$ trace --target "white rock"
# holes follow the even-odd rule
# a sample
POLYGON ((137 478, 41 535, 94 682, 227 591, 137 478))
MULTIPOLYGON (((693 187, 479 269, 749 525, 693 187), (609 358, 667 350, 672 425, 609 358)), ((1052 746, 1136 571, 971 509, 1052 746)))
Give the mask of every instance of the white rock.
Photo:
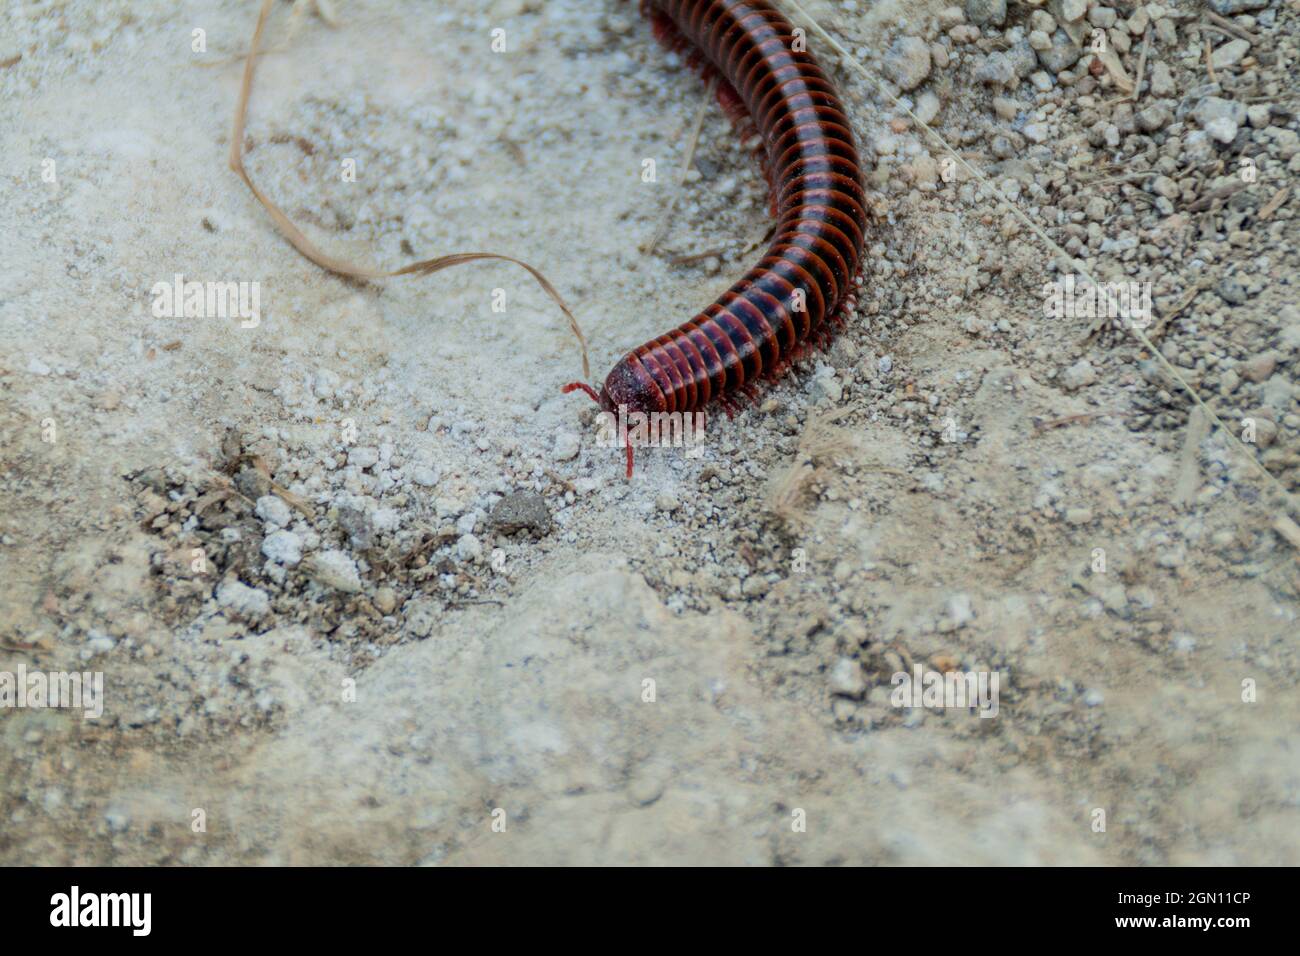
POLYGON ((88 632, 87 649, 93 654, 100 654, 112 651, 116 645, 116 640, 100 631, 92 629, 88 632))
POLYGON ((971 599, 969 595, 964 593, 958 593, 950 596, 946 605, 946 614, 954 629, 959 629, 970 623, 974 618, 971 599))
POLYGON ((401 515, 397 510, 390 508, 376 508, 372 515, 372 523, 375 531, 381 533, 389 533, 398 529, 401 523, 401 515))
POLYGON ((1211 55, 1211 63, 1215 69, 1224 69, 1239 64, 1249 50, 1251 45, 1249 41, 1242 39, 1234 39, 1219 46, 1211 55))
POLYGON ((425 487, 433 487, 437 485, 440 478, 439 472, 434 468, 425 466, 421 466, 413 469, 411 473, 411 479, 418 485, 425 487))
POLYGON ((858 660, 846 657, 840 657, 831 669, 829 676, 830 691, 834 694, 852 697, 860 697, 866 689, 866 683, 858 660))
POLYGON ((1238 124, 1226 117, 1221 117, 1208 121, 1204 126, 1205 132, 1212 138, 1221 143, 1228 144, 1233 142, 1238 132, 1238 124))
POLYGON ((294 567, 301 561, 302 542, 298 535, 286 530, 278 530, 269 535, 264 539, 261 550, 263 555, 272 561, 287 567, 294 567))
POLYGON ((463 534, 457 541, 456 549, 459 558, 463 561, 476 561, 481 558, 483 551, 483 546, 477 537, 472 534, 463 534))
POLYGON ((287 526, 291 522, 292 514, 289 505, 279 497, 275 495, 266 495, 258 498, 255 505, 255 514, 266 523, 282 528, 287 526))
POLYGON ((1157 62, 1153 67, 1151 72, 1150 89, 1152 94, 1158 97, 1170 96, 1174 94, 1177 88, 1170 69, 1164 62, 1157 62))
POLYGON ((925 91, 918 99, 914 112, 921 121, 930 125, 938 115, 942 105, 937 95, 931 91, 925 91))
POLYGON ((340 383, 339 377, 333 372, 327 369, 322 369, 314 375, 313 392, 317 398, 328 399, 334 396, 340 383))
POLYGON ((899 37, 888 49, 883 59, 883 67, 888 78, 904 91, 909 91, 920 85, 930 74, 932 63, 929 46, 920 37, 912 36, 899 37))
POLYGON ((1066 22, 1074 22, 1079 20, 1087 13, 1088 7, 1087 0, 1062 0, 1060 5, 1061 13, 1061 18, 1066 22))
POLYGON ((1045 142, 1049 138, 1051 134, 1050 128, 1044 123, 1029 123, 1023 127, 1022 132, 1025 137, 1032 142, 1037 143, 1045 142))
POLYGON ((345 552, 338 550, 328 550, 316 555, 311 561, 311 571, 315 579, 321 584, 342 592, 353 593, 361 590, 361 582, 355 561, 345 552))
POLYGON ((378 448, 363 446, 350 449, 347 454, 348 465, 364 469, 370 468, 377 464, 379 460, 378 448))
POLYGON ((813 401, 818 404, 834 404, 840 401, 843 391, 843 386, 835 376, 834 371, 828 368, 826 372, 815 376, 810 386, 810 394, 813 401))
POLYGON ((1095 383, 1098 377, 1095 370, 1087 359, 1081 359, 1063 372, 1061 376, 1061 381, 1064 388, 1069 391, 1073 391, 1095 383))
POLYGON ((263 591, 250 587, 235 579, 229 579, 220 584, 216 593, 218 605, 245 619, 256 620, 266 615, 270 609, 270 597, 263 591))
POLYGON ((580 449, 579 437, 574 433, 566 430, 557 433, 553 450, 553 457, 559 461, 567 461, 576 458, 580 449))
POLYGON ((1228 119, 1235 125, 1239 125, 1244 122, 1247 116, 1245 105, 1236 101, 1213 96, 1207 96, 1200 100, 1192 111, 1193 118, 1204 128, 1210 123, 1219 119, 1228 119))

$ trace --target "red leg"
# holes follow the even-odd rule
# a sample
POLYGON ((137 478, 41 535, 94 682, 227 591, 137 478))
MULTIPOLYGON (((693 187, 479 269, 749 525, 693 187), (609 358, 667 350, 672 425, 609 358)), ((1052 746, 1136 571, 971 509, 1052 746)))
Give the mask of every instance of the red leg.
POLYGON ((562 386, 561 390, 563 394, 568 394, 577 390, 582 390, 599 405, 601 402, 599 395, 590 385, 582 382, 574 382, 562 386))

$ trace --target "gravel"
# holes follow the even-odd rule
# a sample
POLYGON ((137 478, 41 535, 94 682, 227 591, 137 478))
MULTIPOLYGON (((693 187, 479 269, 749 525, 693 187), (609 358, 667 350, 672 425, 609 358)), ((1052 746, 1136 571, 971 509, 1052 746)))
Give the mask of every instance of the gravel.
POLYGON ((329 549, 313 556, 306 563, 312 578, 325 587, 344 593, 354 593, 361 590, 361 582, 356 561, 346 552, 334 549, 329 549))
POLYGON ((912 91, 927 79, 931 72, 932 62, 930 48, 924 40, 916 36, 905 36, 897 39, 889 47, 883 62, 885 75, 903 91, 912 91))
MULTIPOLYGON (((157 87, 167 57, 134 42, 162 3, 16 6, 34 42, 0 78, 28 107, 0 123, 20 156, 62 155, 60 187, 33 193, 30 177, 0 180, 0 204, 37 243, 12 244, 18 286, 4 311, 21 322, 3 484, 20 522, 0 530, 15 575, 6 617, 14 639, 52 656, 100 655, 113 678, 98 747, 14 747, 0 755, 0 816, 15 825, 14 862, 480 862, 499 852, 525 862, 899 862, 893 833, 908 833, 905 862, 1292 862, 1287 812, 1260 825, 1217 798, 1251 753, 1253 800, 1285 809, 1294 756, 1247 719, 1222 722, 1215 748, 1203 746, 1203 687, 1235 686, 1244 667, 1283 687, 1298 679, 1288 643, 1298 589, 1279 502, 1222 433, 1202 435, 1163 368, 1103 315, 1044 316, 1042 288, 1081 263, 1102 281, 1150 284, 1153 343, 1197 388, 1283 485, 1300 482, 1300 316, 1291 300, 1300 147, 1285 64, 1298 57, 1294 12, 1280 5, 1229 14, 1259 39, 1210 81, 1203 41, 1223 60, 1242 48, 1173 4, 1034 3, 924 9, 837 5, 833 22, 957 149, 1067 250, 1056 258, 927 137, 839 69, 858 139, 872 145, 859 313, 837 337, 732 421, 713 415, 700 456, 650 450, 624 480, 622 451, 594 445, 591 403, 557 394, 577 360, 544 294, 491 263, 408 282, 280 281, 303 267, 238 185, 212 178, 211 149, 167 150, 168 141, 211 142, 204 119, 230 106, 210 82, 157 87), (113 262, 167 264, 178 257, 263 279, 268 312, 255 333, 212 322, 153 322, 139 284, 113 262), (988 734, 951 715, 891 708, 889 677, 909 664, 1001 670, 1013 691, 988 734), (171 817, 137 794, 191 792, 187 748, 230 767, 210 783, 237 842, 162 840, 171 817), (1132 805, 1191 808, 1126 824, 1102 844, 1078 832, 1076 789, 1103 792, 1116 779, 1132 805), (1148 87, 1133 101, 1087 47, 1096 23, 1131 77, 1149 26, 1148 87), (100 98, 141 104, 114 130, 72 127, 59 103, 100 98), (844 822, 783 840, 769 819, 774 804, 838 808, 844 822), (61 843, 112 804, 140 839, 61 843), (483 827, 484 785, 511 812, 511 843, 468 838, 483 827), (956 791, 913 771, 938 753, 961 758, 956 791), (508 319, 484 323, 497 284, 508 293, 508 319), (1088 703, 1090 686, 1128 688, 1102 708, 1088 703), (1009 774, 1033 815, 1006 803, 1009 774), (48 417, 59 425, 53 446, 35 426, 48 417), (132 753, 130 782, 111 755, 132 753), (338 700, 353 681, 360 706, 338 700)), ((747 267, 742 249, 765 229, 764 190, 727 123, 707 115, 690 177, 655 255, 634 252, 664 221, 664 191, 628 187, 627 158, 674 145, 699 105, 698 77, 637 45, 651 35, 630 9, 592 13, 575 0, 505 5, 530 61, 487 60, 459 25, 475 4, 452 0, 424 18, 414 5, 378 0, 377 16, 328 30, 309 17, 278 59, 296 71, 300 46, 355 62, 357 83, 278 97, 261 77, 252 122, 254 175, 333 247, 392 264, 430 248, 502 248, 536 261, 578 308, 597 366, 714 296, 747 267), (405 63, 446 42, 465 72, 416 71, 416 108, 393 101, 379 49, 405 63), (577 167, 586 230, 555 231, 577 167), (337 157, 359 157, 357 182, 339 182, 337 157), (575 126, 573 90, 594 90, 575 126), (582 132, 595 128, 610 142, 593 153, 582 132)), ((223 57, 250 24, 218 13, 223 57)))

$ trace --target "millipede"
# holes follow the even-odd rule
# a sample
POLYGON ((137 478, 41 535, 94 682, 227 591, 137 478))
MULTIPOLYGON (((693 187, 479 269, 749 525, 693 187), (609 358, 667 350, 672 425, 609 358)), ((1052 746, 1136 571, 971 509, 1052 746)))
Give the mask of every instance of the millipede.
MULTIPOLYGON (((563 385, 562 392, 584 391, 607 413, 690 413, 716 402, 731 416, 741 396, 753 397, 756 382, 778 378, 810 348, 823 343, 852 310, 866 226, 863 178, 849 120, 834 86, 806 49, 806 39, 767 0, 643 0, 642 7, 664 45, 689 51, 689 60, 707 79, 716 78, 718 100, 735 123, 753 126, 761 138, 761 162, 769 187, 775 231, 763 258, 714 302, 690 320, 628 352, 609 373, 599 392, 583 381, 563 385)), ((634 472, 631 438, 626 439, 627 478, 634 472)))

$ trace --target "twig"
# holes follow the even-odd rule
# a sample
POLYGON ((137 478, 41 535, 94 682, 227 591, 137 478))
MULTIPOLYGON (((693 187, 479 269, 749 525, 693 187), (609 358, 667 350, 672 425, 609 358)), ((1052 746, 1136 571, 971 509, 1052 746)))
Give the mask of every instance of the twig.
POLYGON ((1209 287, 1208 281, 1202 280, 1196 284, 1165 318, 1167 322, 1171 322, 1176 318, 1203 292, 1209 287))
POLYGON ((1152 33, 1151 24, 1147 25, 1140 53, 1136 78, 1132 97, 1134 104, 1140 99, 1152 33))
POLYGON ((688 265, 711 257, 721 257, 725 255, 726 250, 722 248, 717 248, 698 253, 680 256, 670 260, 670 264, 674 266, 688 265))
POLYGON ((1156 175, 1156 173, 1150 170, 1140 172, 1136 172, 1118 176, 1088 181, 1083 184, 1088 186, 1098 186, 1112 183, 1134 181, 1156 175))
POLYGON ((30 654, 34 656, 43 649, 39 644, 14 641, 0 637, 0 650, 30 654))
POLYGON ((1209 31, 1213 33, 1217 34, 1230 40, 1239 38, 1232 33, 1228 31, 1207 23, 1198 24, 1200 29, 1209 31))
POLYGON ((1216 201, 1228 198, 1237 192, 1247 188, 1249 184, 1242 182, 1238 182, 1218 188, 1189 204, 1186 208, 1188 212, 1200 212, 1211 208, 1216 201))
POLYGON ((1110 410, 1099 410, 1101 411, 1075 414, 1056 419, 1034 423, 1034 428, 1038 431, 1043 431, 1066 425, 1097 418, 1110 416, 1119 417, 1127 417, 1132 413, 1110 410))
POLYGON ((1262 38, 1238 24, 1211 11, 1204 11, 1205 18, 1228 33, 1249 42, 1253 45, 1260 43, 1262 38))
POLYGON ((1261 208, 1257 218, 1266 222, 1286 201, 1290 192, 1290 186, 1284 186, 1261 208))
POLYGON ((244 166, 245 122, 262 35, 274 0, 264 0, 250 44, 234 119, 229 156, 229 165, 268 212, 282 235, 305 257, 330 272, 343 276, 366 279, 389 278, 410 275, 427 275, 458 265, 481 260, 496 260, 510 262, 526 270, 557 305, 567 318, 570 330, 580 345, 584 378, 591 378, 586 340, 575 318, 556 289, 537 269, 523 261, 506 255, 486 252, 455 253, 416 262, 395 270, 386 270, 356 265, 328 254, 315 245, 251 179, 244 166))

